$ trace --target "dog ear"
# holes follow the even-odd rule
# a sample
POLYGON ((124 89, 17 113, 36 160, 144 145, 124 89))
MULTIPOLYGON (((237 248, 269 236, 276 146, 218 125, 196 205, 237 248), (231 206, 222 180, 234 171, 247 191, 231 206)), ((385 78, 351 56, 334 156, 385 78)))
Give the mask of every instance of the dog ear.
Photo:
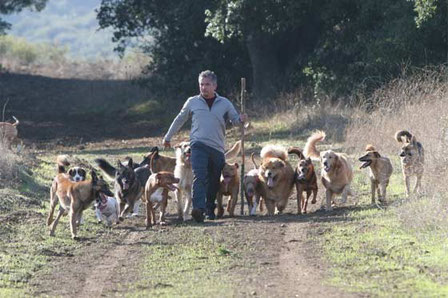
POLYGON ((237 169, 239 168, 239 164, 235 162, 234 165, 237 169))
POLYGON ((412 136, 410 140, 409 139, 409 143, 410 143, 415 146, 416 146, 417 142, 416 138, 414 137, 416 136, 412 136))
POLYGON ((155 183, 158 185, 160 182, 161 178, 161 174, 159 173, 157 173, 155 177, 155 183))
POLYGON ((309 157, 306 159, 307 163, 312 164, 312 161, 310 157, 309 157))
POLYGON ((376 158, 380 158, 382 156, 376 151, 373 152, 373 153, 376 158))
POLYGON ((95 171, 92 170, 90 174, 91 174, 92 182, 95 183, 98 181, 98 178, 95 172, 95 171))
POLYGON ((133 162, 132 158, 129 158, 128 162, 127 167, 132 169, 133 167, 133 162))

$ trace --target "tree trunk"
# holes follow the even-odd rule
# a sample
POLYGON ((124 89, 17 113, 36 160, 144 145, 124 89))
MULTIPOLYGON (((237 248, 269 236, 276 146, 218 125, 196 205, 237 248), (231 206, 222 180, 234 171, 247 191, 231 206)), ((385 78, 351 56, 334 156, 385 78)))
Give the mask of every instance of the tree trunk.
POLYGON ((257 33, 247 34, 246 40, 246 44, 251 62, 252 66, 253 81, 252 92, 255 97, 261 99, 266 99, 274 97, 278 90, 279 82, 281 82, 280 69, 279 63, 276 54, 277 45, 273 42, 273 38, 269 38, 266 34, 257 33))

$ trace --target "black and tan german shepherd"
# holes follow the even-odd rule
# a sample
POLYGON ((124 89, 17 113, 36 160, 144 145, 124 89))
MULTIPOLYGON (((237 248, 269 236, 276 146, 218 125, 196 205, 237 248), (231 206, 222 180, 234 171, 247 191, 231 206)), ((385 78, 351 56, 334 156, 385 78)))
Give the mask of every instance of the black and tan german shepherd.
POLYGON ((131 157, 124 166, 119 160, 116 168, 104 159, 100 158, 94 160, 101 170, 109 177, 114 180, 114 187, 115 197, 118 201, 120 218, 121 222, 126 214, 134 209, 134 204, 139 200, 140 200, 143 194, 145 185, 147 180, 151 174, 150 168, 146 165, 141 166, 134 169, 133 161, 131 157))

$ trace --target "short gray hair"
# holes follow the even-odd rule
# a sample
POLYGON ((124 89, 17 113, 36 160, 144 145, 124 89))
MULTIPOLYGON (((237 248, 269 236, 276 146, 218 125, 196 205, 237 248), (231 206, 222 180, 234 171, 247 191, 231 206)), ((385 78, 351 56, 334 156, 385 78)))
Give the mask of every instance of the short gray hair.
POLYGON ((201 78, 208 78, 215 84, 217 84, 217 77, 215 73, 213 71, 209 70, 204 70, 206 71, 202 71, 199 75, 198 80, 199 82, 201 78))

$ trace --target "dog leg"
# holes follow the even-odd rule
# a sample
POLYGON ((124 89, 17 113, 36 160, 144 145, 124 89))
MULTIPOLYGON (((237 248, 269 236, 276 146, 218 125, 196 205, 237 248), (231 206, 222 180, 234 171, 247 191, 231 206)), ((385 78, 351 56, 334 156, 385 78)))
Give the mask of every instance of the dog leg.
POLYGON ((275 211, 275 201, 268 199, 266 199, 265 202, 266 207, 267 211, 267 215, 269 216, 273 216, 275 211))
POLYGON ((183 214, 182 197, 182 191, 181 193, 180 189, 176 189, 175 192, 175 198, 177 205, 178 218, 181 219, 183 218, 183 214))
POLYGON ((382 182, 379 186, 379 191, 380 189, 381 195, 379 196, 379 200, 380 202, 385 204, 386 202, 386 198, 387 184, 383 183, 382 182))
POLYGON ((307 208, 308 202, 312 192, 311 190, 307 190, 306 193, 306 198, 304 200, 304 204, 302 206, 302 212, 303 214, 307 214, 307 208))
MULTIPOLYGON (((119 199, 117 199, 119 204, 119 220, 122 221, 124 220, 124 211, 126 204, 124 200, 119 199)), ((117 198, 118 198, 118 196, 116 196, 117 198)))
POLYGON ((333 197, 333 192, 331 190, 327 189, 326 192, 326 211, 332 211, 332 205, 331 205, 333 197))
POLYGON ((238 192, 233 192, 230 196, 228 201, 227 210, 229 214, 230 217, 234 217, 234 211, 236 206, 238 194, 238 192))
POLYGON ((50 195, 50 210, 47 219, 47 226, 50 226, 53 221, 53 218, 54 210, 58 202, 58 199, 56 195, 55 187, 52 186, 51 188, 50 195))
POLYGON ((415 193, 419 193, 421 189, 421 183, 422 175, 420 174, 418 175, 417 175, 416 179, 416 183, 414 189, 413 193, 414 192, 415 193))
POLYGON ((410 176, 405 176, 405 180, 406 192, 406 197, 409 197, 410 193, 410 176))
POLYGON ((297 214, 300 215, 302 211, 302 193, 300 185, 297 182, 296 185, 296 189, 297 205, 297 214))
POLYGON ((250 209, 249 210, 249 215, 251 216, 255 216, 256 214, 257 205, 259 204, 260 198, 258 195, 253 195, 255 196, 255 200, 253 200, 253 203, 250 209))
POLYGON ((98 223, 101 223, 102 221, 101 211, 99 207, 95 207, 95 213, 97 220, 98 223))
POLYGON ((371 180, 371 203, 374 204, 375 204, 375 194, 377 186, 376 182, 372 179, 371 180))
POLYGON ((312 204, 316 204, 317 200, 317 192, 318 192, 317 188, 312 190, 313 198, 311 202, 312 204))
POLYGON ((77 215, 73 210, 73 206, 72 205, 69 215, 70 225, 71 235, 72 233, 72 238, 73 240, 77 240, 76 231, 77 233, 77 225, 76 221, 78 217, 78 213, 77 215))
POLYGON ((347 201, 347 196, 352 193, 350 189, 350 184, 347 184, 344 188, 341 195, 342 199, 342 203, 345 204, 347 201))
POLYGON ((191 192, 189 192, 189 193, 185 195, 185 204, 183 212, 183 220, 185 221, 189 220, 191 216, 190 213, 190 209, 192 201, 191 192))
POLYGON ((147 230, 150 226, 151 228, 151 221, 152 211, 152 202, 151 202, 148 200, 146 200, 146 218, 145 223, 147 230))
POLYGON ((137 217, 139 214, 139 210, 141 202, 139 199, 138 201, 136 201, 134 205, 132 214, 130 215, 133 217, 137 217))
POLYGON ((223 195, 221 191, 218 191, 217 196, 216 194, 217 208, 217 218, 222 218, 224 214, 223 202, 223 195))
POLYGON ((55 230, 58 223, 63 214, 64 214, 65 210, 60 206, 56 218, 52 223, 50 227, 50 231, 49 235, 52 236, 56 235, 55 234, 55 230))

